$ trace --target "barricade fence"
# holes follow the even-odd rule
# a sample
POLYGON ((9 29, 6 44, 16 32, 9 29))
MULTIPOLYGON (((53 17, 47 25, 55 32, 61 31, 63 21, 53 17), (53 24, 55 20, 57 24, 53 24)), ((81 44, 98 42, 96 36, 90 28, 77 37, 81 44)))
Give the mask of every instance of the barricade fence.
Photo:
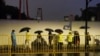
POLYGON ((99 47, 100 39, 100 35, 94 35, 96 36, 92 35, 91 36, 91 40, 89 42, 89 46, 86 47, 85 43, 86 44, 85 36, 84 35, 80 35, 80 41, 78 45, 77 42, 75 46, 72 41, 71 45, 68 45, 68 42, 66 41, 67 35, 63 35, 63 42, 62 43, 58 43, 58 37, 55 35, 54 34, 52 39, 48 38, 48 35, 42 35, 42 38, 38 38, 37 35, 30 35, 29 39, 30 40, 26 41, 26 36, 24 35, 16 35, 16 44, 17 42, 16 48, 14 48, 12 47, 12 43, 11 36, 7 35, 0 35, 0 54, 38 54, 53 53, 72 53, 87 52, 96 52, 94 51, 99 50, 100 45, 99 47))

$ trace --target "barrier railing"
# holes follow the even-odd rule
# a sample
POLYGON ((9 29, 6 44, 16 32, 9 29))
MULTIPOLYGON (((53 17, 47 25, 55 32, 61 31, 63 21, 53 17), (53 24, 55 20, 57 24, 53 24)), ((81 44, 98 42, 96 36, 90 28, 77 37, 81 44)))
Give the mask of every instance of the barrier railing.
POLYGON ((51 42, 51 46, 49 43, 48 35, 42 35, 42 38, 41 39, 37 39, 37 36, 35 35, 30 35, 30 41, 29 39, 30 43, 26 44, 25 45, 26 36, 24 35, 17 35, 16 38, 17 45, 15 50, 14 51, 12 47, 11 44, 12 46, 11 37, 8 35, 0 35, 0 54, 10 54, 8 55, 15 54, 40 54, 51 53, 55 54, 56 53, 79 53, 84 52, 82 53, 88 52, 92 52, 99 51, 100 50, 99 46, 100 47, 99 43, 100 43, 99 39, 100 41, 100 35, 94 35, 96 36, 91 35, 91 41, 89 42, 90 46, 86 48, 85 47, 85 36, 84 35, 80 35, 80 45, 79 46, 75 46, 73 43, 71 47, 68 47, 68 43, 69 42, 65 41, 67 37, 66 36, 68 35, 63 35, 63 44, 60 44, 63 46, 58 45, 56 35, 54 35, 52 41, 51 42))

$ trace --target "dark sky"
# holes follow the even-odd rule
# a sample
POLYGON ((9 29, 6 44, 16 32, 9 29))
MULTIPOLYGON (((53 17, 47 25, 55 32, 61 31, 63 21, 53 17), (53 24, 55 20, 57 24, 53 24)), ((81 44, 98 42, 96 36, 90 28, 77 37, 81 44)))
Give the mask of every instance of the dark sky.
MULTIPOLYGON (((76 15, 76 14, 81 15, 80 8, 83 8, 84 10, 85 6, 85 0, 28 0, 29 2, 29 11, 30 17, 34 18, 33 17, 35 18, 36 17, 37 9, 38 8, 42 8, 43 10, 43 16, 45 20, 48 19, 63 19, 63 18, 66 14, 67 16, 71 14, 76 15)), ((7 5, 15 6, 18 7, 19 5, 18 6, 19 0, 5 0, 7 5)), ((97 3, 100 3, 100 0, 92 0, 89 4, 89 6, 96 6, 97 3)), ((26 0, 21 0, 24 1, 26 0)), ((21 9, 24 10, 26 9, 21 9)))

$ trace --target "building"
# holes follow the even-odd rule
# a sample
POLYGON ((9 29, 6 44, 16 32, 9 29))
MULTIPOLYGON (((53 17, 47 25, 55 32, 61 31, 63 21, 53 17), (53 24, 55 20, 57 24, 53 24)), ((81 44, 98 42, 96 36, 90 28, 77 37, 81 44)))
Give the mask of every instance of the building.
MULTIPOLYGON (((100 3, 98 3, 96 7, 88 7, 87 10, 87 15, 88 21, 94 20, 95 21, 100 21, 100 3)), ((81 9, 82 15, 81 16, 81 20, 85 20, 86 16, 86 9, 82 10, 81 9)))

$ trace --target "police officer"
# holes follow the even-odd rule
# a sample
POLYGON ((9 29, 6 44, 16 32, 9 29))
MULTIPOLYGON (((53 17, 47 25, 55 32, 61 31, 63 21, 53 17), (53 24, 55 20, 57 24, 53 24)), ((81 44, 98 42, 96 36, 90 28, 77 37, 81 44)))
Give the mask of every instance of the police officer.
MULTIPOLYGON (((63 48, 63 34, 62 36, 63 31, 61 29, 57 29, 54 31, 58 33, 57 38, 58 38, 57 45, 58 51, 62 50, 63 48)), ((62 53, 58 53, 57 56, 62 56, 62 53)))
POLYGON ((72 46, 73 37, 72 32, 69 32, 68 36, 67 34, 67 38, 66 40, 68 43, 67 48, 71 48, 72 46))

